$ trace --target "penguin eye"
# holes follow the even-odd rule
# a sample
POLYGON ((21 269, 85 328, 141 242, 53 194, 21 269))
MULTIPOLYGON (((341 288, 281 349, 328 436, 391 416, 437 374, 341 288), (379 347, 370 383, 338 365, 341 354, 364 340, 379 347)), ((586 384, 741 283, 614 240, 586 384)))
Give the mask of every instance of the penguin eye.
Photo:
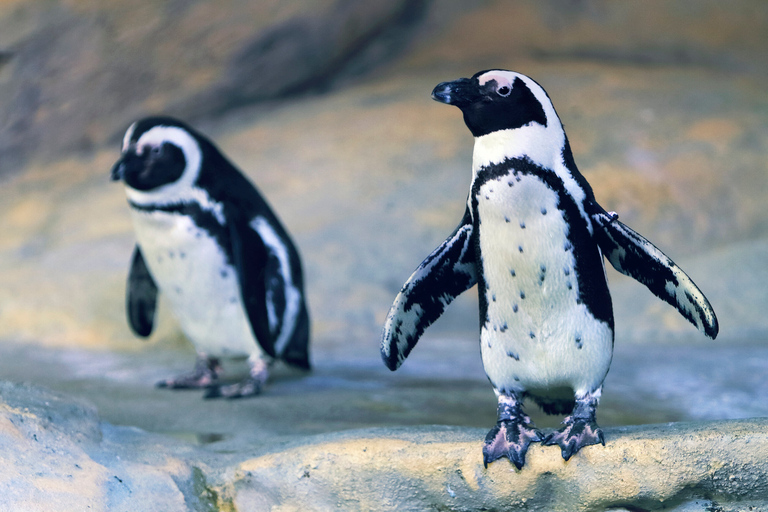
POLYGON ((162 155, 163 151, 163 147, 164 146, 161 145, 157 146, 153 146, 150 148, 150 152, 151 156, 156 157, 158 157, 162 155))
POLYGON ((504 97, 508 97, 511 92, 511 88, 508 86, 504 85, 504 86, 499 87, 496 92, 501 96, 504 97))

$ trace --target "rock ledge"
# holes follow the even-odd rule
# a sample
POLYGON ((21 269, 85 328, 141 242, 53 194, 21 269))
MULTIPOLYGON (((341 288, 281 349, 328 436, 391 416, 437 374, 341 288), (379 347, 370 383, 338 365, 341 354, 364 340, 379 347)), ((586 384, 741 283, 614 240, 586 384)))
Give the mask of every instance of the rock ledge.
POLYGON ((607 445, 585 448, 568 462, 563 461, 557 447, 532 446, 525 467, 519 472, 503 459, 483 469, 481 447, 485 432, 478 429, 435 427, 412 429, 374 429, 321 437, 308 444, 246 460, 237 465, 220 491, 238 510, 297 509, 323 510, 340 507, 346 510, 531 510, 563 511, 592 510, 765 510, 768 506, 768 419, 696 423, 681 423, 605 429, 607 445))
POLYGON ((520 472, 504 459, 483 468, 481 450, 484 429, 433 426, 367 429, 307 437, 299 441, 226 453, 215 452, 216 444, 200 447, 131 427, 118 427, 99 421, 95 408, 87 403, 31 386, 0 382, 0 510, 195 510, 259 511, 264 510, 422 510, 661 511, 713 511, 768 510, 768 418, 757 419, 605 428, 607 445, 587 447, 565 463, 556 447, 532 446, 520 472))

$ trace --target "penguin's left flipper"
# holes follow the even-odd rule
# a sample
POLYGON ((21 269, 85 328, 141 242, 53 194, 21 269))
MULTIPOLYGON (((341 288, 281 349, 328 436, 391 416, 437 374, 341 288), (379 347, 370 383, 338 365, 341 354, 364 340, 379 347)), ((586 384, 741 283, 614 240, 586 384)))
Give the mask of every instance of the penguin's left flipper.
POLYGON ((148 337, 153 330, 157 299, 158 289, 147 267, 140 249, 137 244, 134 250, 128 275, 126 291, 126 310, 129 326, 136 335, 142 337, 148 337))
POLYGON ((409 354, 427 327, 437 320, 450 302, 477 282, 477 275, 474 258, 474 248, 471 243, 473 227, 468 209, 461 223, 451 235, 421 263, 404 285, 390 309, 383 330, 381 345, 381 356, 386 366, 394 372, 409 354))
POLYGON ((714 311, 704 294, 686 274, 669 258, 659 249, 642 236, 617 220, 617 215, 599 211, 591 214, 593 222, 595 238, 602 252, 616 270, 633 278, 643 284, 655 295, 676 308, 681 314, 706 335, 713 339, 717 336, 719 328, 717 319, 714 311))

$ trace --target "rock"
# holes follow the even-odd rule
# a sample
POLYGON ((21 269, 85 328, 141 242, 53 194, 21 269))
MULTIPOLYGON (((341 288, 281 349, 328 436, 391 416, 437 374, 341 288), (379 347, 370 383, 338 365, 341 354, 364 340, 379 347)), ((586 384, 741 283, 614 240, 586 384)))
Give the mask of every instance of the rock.
POLYGON ((387 0, 370 1, 326 0, 319 2, 296 0, 277 2, 221 2, 214 5, 200 1, 179 3, 151 1, 71 4, 38 0, 5 5, 0 12, 0 149, 0 174, 16 169, 31 157, 48 162, 74 152, 83 152, 119 140, 120 135, 135 118, 152 113, 164 112, 192 120, 202 116, 215 116, 235 106, 320 89, 343 73, 361 74, 395 57, 411 38, 425 1, 387 0))
POLYGON ((764 510, 768 505, 768 419, 613 428, 606 429, 606 446, 593 446, 583 449, 568 462, 562 460, 558 447, 531 446, 524 469, 517 471, 505 458, 483 469, 481 450, 485 430, 430 427, 407 429, 374 429, 320 437, 307 444, 295 446, 241 462, 227 476, 231 479, 216 486, 220 502, 231 503, 238 512, 262 510, 443 510, 466 511, 491 510, 574 511, 603 510, 660 511, 723 511, 764 510))
POLYGON ((505 458, 483 468, 481 450, 485 429, 449 427, 376 428, 318 435, 280 443, 218 452, 214 447, 193 446, 177 439, 101 422, 93 406, 79 400, 31 386, 2 382, 0 390, 0 509, 36 511, 102 510, 117 511, 161 510, 165 511, 360 510, 538 510, 551 512, 599 510, 660 511, 711 511, 762 510, 768 506, 768 419, 615 427, 605 428, 606 446, 586 447, 565 463, 557 447, 531 446, 524 469, 517 471, 505 458))
POLYGON ((178 456, 190 450, 173 440, 128 427, 118 427, 100 423, 95 408, 87 403, 31 386, 1 382, 0 390, 0 509, 49 512, 78 510, 143 511, 212 511, 211 497, 206 494, 202 471, 178 456))
POLYGON ((594 62, 645 67, 666 66, 689 68, 704 67, 724 72, 765 75, 764 41, 754 35, 766 32, 765 5, 756 0, 739 0, 724 11, 717 2, 688 1, 671 5, 656 1, 651 7, 598 0, 588 4, 525 0, 511 4, 498 0, 469 4, 455 0, 300 0, 261 2, 167 2, 135 1, 66 3, 35 0, 5 3, 0 11, 0 162, 0 174, 19 168, 32 157, 47 162, 75 152, 85 152, 119 140, 119 135, 136 117, 161 111, 195 121, 253 102, 268 101, 340 87, 346 79, 375 76, 395 61, 407 61, 421 69, 451 66, 472 71, 515 58, 554 62, 594 62))
POLYGON ((283 98, 312 91, 328 90, 331 84, 344 76, 357 77, 373 70, 400 54, 418 28, 427 3, 425 0, 393 0, 374 2, 339 0, 323 10, 304 13, 273 25, 241 43, 241 47, 231 58, 226 69, 208 89, 199 95, 169 106, 170 111, 179 112, 188 118, 217 114, 252 103, 283 98))

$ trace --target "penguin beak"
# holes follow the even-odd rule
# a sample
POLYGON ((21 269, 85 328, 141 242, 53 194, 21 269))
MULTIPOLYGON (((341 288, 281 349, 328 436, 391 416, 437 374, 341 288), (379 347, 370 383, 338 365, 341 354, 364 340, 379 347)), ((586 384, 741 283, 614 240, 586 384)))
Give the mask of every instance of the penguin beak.
POLYGON ((121 155, 120 159, 115 163, 111 170, 111 180, 116 181, 125 180, 126 175, 130 173, 136 173, 144 167, 144 160, 131 149, 129 149, 121 155))
POLYGON ((123 179, 125 172, 125 164, 124 159, 122 156, 114 165, 111 170, 110 176, 112 181, 119 181, 123 179))
POLYGON ((437 85, 432 92, 432 98, 439 102, 463 108, 475 102, 479 97, 479 92, 471 79, 466 78, 462 78, 457 80, 449 82, 444 82, 437 85))

